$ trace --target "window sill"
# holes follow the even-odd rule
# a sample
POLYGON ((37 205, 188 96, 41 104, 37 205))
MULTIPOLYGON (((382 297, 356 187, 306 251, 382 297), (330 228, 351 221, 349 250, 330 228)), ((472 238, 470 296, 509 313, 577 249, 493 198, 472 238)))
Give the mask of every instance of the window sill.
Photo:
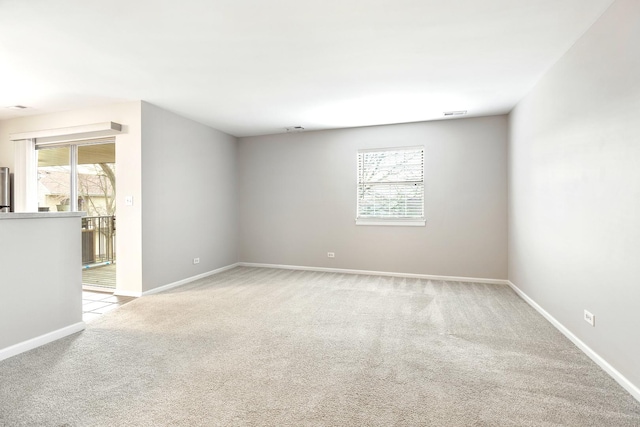
POLYGON ((373 226, 426 226, 426 219, 413 219, 409 220, 395 219, 362 218, 355 220, 356 225, 373 226))

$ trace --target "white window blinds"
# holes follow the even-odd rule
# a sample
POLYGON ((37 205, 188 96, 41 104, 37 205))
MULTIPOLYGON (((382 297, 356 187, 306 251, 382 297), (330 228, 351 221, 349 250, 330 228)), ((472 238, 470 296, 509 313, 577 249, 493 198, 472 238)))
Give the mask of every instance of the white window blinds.
POLYGON ((424 147, 419 147, 367 150, 358 150, 357 219, 424 220, 424 147))

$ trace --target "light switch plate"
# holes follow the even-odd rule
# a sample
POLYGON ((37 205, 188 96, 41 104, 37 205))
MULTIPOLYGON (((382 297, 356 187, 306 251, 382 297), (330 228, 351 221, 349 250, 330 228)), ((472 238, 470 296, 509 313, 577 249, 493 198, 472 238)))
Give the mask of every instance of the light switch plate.
POLYGON ((585 309, 584 312, 584 320, 592 326, 595 326, 595 315, 585 309))

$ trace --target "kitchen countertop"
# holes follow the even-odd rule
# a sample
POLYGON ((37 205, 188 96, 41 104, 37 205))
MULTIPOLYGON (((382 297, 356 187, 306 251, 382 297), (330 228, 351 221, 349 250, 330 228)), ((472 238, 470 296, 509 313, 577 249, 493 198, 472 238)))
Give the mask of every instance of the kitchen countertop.
POLYGON ((28 219, 51 218, 81 217, 87 216, 86 212, 4 212, 6 213, 0 212, 0 220, 7 219, 28 219))

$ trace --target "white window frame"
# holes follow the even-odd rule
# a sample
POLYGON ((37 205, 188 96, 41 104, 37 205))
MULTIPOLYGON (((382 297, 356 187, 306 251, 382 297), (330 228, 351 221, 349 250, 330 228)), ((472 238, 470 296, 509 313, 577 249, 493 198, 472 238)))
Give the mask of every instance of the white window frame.
POLYGON ((356 214, 355 225, 381 226, 426 226, 426 219, 424 216, 424 203, 425 199, 424 184, 424 177, 425 173, 424 166, 424 146, 404 146, 402 147, 394 147, 367 149, 361 149, 357 151, 356 158, 357 167, 356 168, 356 214), (401 151, 407 151, 410 150, 421 150, 423 158, 422 165, 422 180, 420 181, 422 185, 422 217, 413 217, 409 218, 399 217, 360 217, 360 210, 361 177, 360 170, 360 155, 364 153, 392 151, 396 152, 401 151))

